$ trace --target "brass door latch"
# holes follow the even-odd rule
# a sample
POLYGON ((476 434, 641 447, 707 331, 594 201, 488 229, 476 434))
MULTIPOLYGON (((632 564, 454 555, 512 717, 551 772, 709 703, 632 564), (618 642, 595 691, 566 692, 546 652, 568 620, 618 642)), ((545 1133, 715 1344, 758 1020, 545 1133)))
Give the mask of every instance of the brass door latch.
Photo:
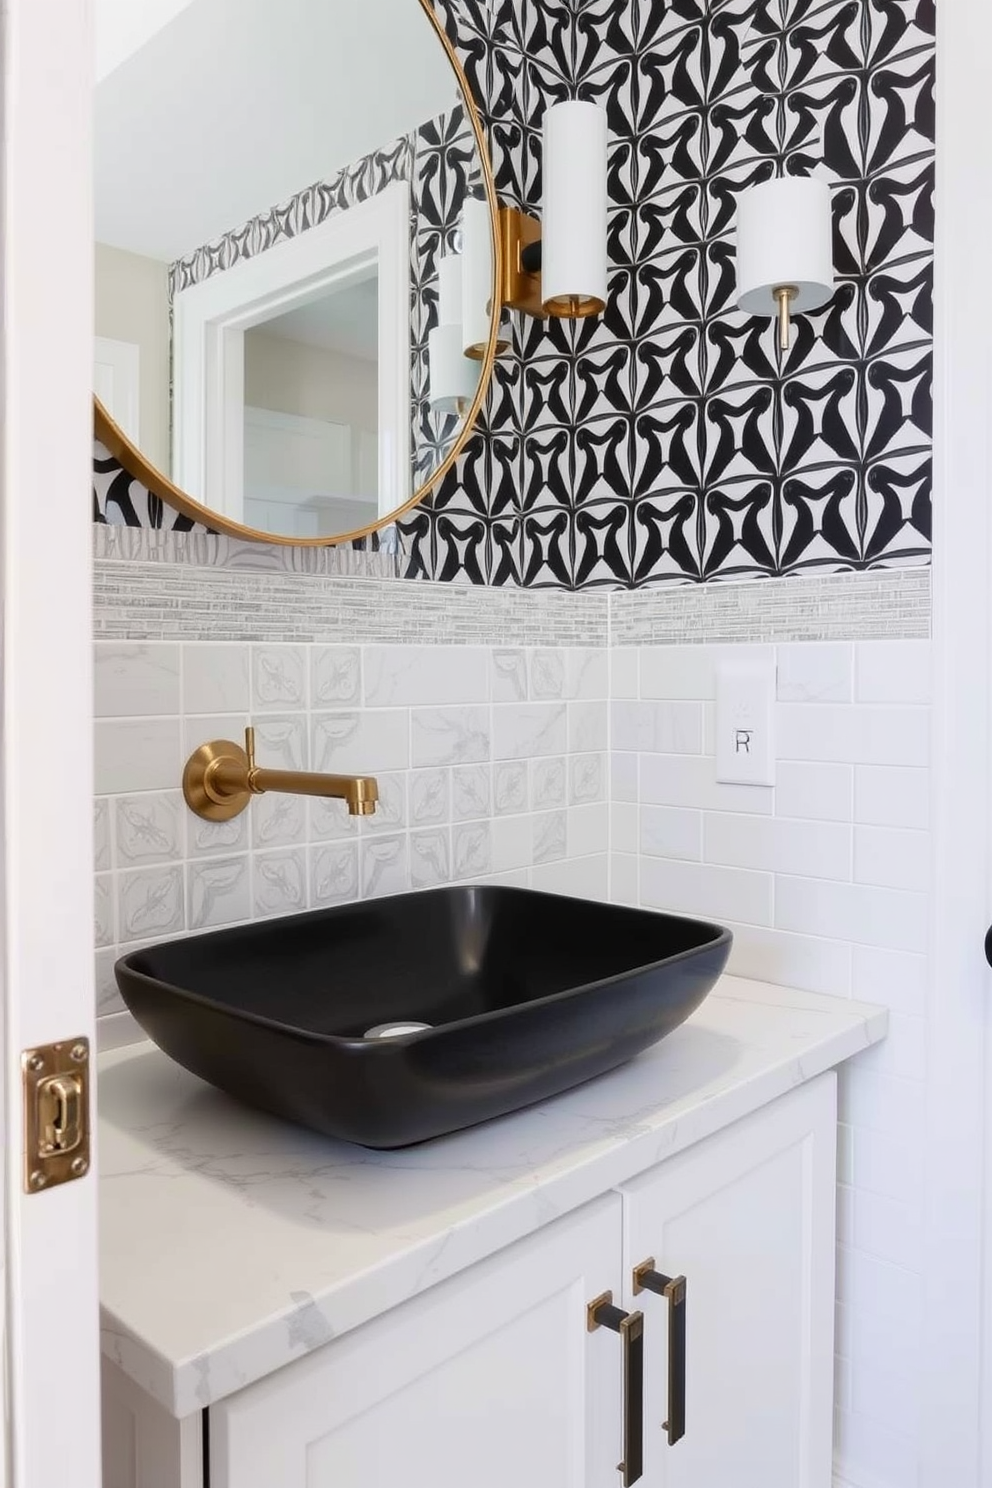
POLYGON ((90 1114, 89 1041, 83 1038, 26 1050, 21 1057, 22 1072, 24 1132, 24 1187, 26 1192, 35 1193, 85 1176, 90 1166, 90 1114))

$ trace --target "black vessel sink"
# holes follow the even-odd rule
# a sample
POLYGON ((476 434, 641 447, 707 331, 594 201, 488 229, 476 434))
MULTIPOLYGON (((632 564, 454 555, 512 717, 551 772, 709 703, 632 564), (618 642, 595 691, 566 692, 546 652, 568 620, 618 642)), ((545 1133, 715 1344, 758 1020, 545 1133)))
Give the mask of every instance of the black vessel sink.
POLYGON ((459 1129, 555 1095, 626 1061, 673 1030, 697 1008, 725 966, 732 934, 719 926, 664 914, 514 888, 461 886, 384 898, 195 936, 134 952, 117 961, 116 974, 123 999, 139 1023, 161 1049, 192 1072, 246 1102, 332 1136, 377 1148, 401 1147, 459 1129), (418 1031, 366 1037, 374 1027, 407 1022, 431 1025, 418 1031))

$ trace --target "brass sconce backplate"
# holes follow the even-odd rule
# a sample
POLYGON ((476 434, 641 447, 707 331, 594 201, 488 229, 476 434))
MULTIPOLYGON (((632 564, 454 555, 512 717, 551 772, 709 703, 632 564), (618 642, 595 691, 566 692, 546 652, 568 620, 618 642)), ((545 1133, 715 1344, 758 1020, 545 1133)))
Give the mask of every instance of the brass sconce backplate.
POLYGON ((502 301, 507 307, 541 318, 546 314, 542 299, 541 274, 530 272, 523 267, 522 254, 527 247, 540 242, 542 230, 540 222, 516 208, 503 206, 499 209, 498 220, 503 281, 501 288, 502 301))

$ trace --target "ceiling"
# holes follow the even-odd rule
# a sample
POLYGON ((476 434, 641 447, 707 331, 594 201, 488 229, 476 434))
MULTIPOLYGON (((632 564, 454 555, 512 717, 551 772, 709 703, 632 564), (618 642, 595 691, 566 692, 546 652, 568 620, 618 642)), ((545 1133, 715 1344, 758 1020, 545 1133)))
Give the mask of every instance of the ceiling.
POLYGON ((460 94, 447 56, 418 0, 146 0, 98 0, 98 69, 105 69, 96 89, 95 156, 96 237, 100 241, 163 261, 175 260, 451 107, 460 94), (130 12, 141 10, 141 24, 130 12))
POLYGON ((372 277, 351 285, 304 306, 262 323, 246 334, 272 336, 308 345, 322 350, 335 352, 373 363, 378 361, 378 278, 372 277))

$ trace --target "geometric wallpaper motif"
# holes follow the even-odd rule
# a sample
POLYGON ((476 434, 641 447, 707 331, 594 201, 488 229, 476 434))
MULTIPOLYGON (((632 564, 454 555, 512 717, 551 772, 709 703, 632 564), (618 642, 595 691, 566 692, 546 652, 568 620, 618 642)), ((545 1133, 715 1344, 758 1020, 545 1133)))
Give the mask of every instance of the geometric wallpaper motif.
MULTIPOLYGON (((498 360, 489 399, 456 468, 400 526, 411 577, 547 587, 617 587, 876 568, 929 562, 931 539, 935 17, 931 0, 531 0, 434 0, 481 109, 501 200, 541 213, 541 120, 546 102, 576 97, 602 101, 609 116, 609 302, 603 317, 573 323, 508 316, 512 348, 498 360), (747 319, 735 311, 734 221, 737 192, 778 172, 821 175, 833 188, 837 294, 821 312, 796 318, 791 351, 779 354, 770 321, 747 319)), ((454 230, 442 209, 445 240, 454 230)), ((114 484, 105 467, 97 486, 114 484)))
MULTIPOLYGON (((441 252, 458 250, 464 197, 481 192, 482 184, 474 137, 462 103, 456 103, 442 114, 378 150, 341 169, 169 265, 169 298, 181 291, 289 239, 374 196, 395 180, 409 182, 411 219, 410 258, 411 400, 416 412, 411 427, 411 477, 415 490, 441 462, 457 429, 458 418, 433 411, 429 399, 427 350, 428 334, 437 322, 437 267, 441 252)), ((105 450, 97 449, 94 456, 94 520, 134 526, 167 526, 179 531, 208 530, 167 507, 124 472, 105 450)))
POLYGON ((546 102, 573 96, 603 101, 609 113, 609 305, 603 317, 585 322, 537 322, 513 315, 513 349, 499 362, 485 416, 453 475, 402 525, 412 550, 411 572, 430 578, 578 588, 859 569, 929 561, 931 521, 934 11, 931 0, 684 0, 664 5, 648 0, 473 4, 442 0, 437 4, 483 109, 501 198, 540 212, 540 120, 546 102), (837 293, 829 307, 796 320, 791 351, 779 354, 770 321, 746 319, 733 308, 736 193, 778 172, 821 175, 833 185, 837 293))

